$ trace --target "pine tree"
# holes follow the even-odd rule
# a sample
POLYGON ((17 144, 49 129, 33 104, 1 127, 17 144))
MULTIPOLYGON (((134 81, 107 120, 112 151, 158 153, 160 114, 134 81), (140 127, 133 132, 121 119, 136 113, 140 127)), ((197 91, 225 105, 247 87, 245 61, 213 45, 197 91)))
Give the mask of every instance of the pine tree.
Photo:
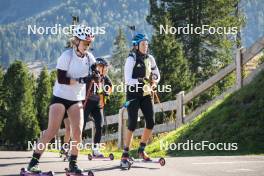
POLYGON ((57 77, 57 71, 56 70, 52 70, 50 73, 50 84, 53 89, 54 84, 55 84, 57 77))
POLYGON ((2 135, 3 137, 2 132, 5 125, 6 117, 5 115, 4 117, 4 112, 5 106, 4 97, 3 82, 4 76, 4 72, 1 66, 0 68, 0 137, 2 140, 2 135))
POLYGON ((5 97, 4 99, 6 103, 6 124, 4 128, 3 137, 4 141, 9 145, 13 145, 19 148, 24 148, 27 146, 27 142, 36 139, 39 133, 39 128, 38 123, 35 112, 34 105, 34 95, 33 97, 34 89, 33 91, 34 85, 34 81, 28 70, 26 66, 20 61, 15 61, 8 69, 4 77, 3 86, 4 84, 5 97))
MULTIPOLYGON (((157 65, 160 71, 161 76, 160 85, 162 86, 167 85, 171 85, 172 91, 168 93, 166 92, 161 93, 161 97, 162 101, 174 99, 176 94, 177 93, 182 90, 189 90, 193 85, 194 81, 193 76, 189 68, 189 64, 183 53, 182 45, 176 40, 172 34, 160 34, 157 32, 152 38, 150 48, 156 60, 157 65)), ((171 26, 171 23, 165 14, 161 19, 161 24, 171 26)))
MULTIPOLYGON (((113 54, 111 62, 112 68, 111 66, 108 74, 112 81, 113 85, 118 85, 123 82, 124 82, 124 68, 125 62, 129 52, 129 50, 127 46, 127 43, 124 32, 123 32, 122 28, 119 27, 117 36, 116 37, 114 43, 114 47, 113 54)), ((110 97, 110 103, 105 106, 105 115, 109 115, 118 113, 118 112, 125 100, 125 96, 124 92, 117 92, 116 92, 115 88, 114 91, 110 97)), ((110 129, 111 132, 111 130, 113 131, 115 129, 110 129)), ((116 127, 118 126, 114 127, 112 128, 118 128, 116 127)))
MULTIPOLYGON (((122 82, 124 81, 124 68, 125 62, 129 52, 129 50, 127 46, 127 42, 123 31, 122 28, 119 27, 117 36, 114 43, 114 47, 112 59, 111 63, 112 67, 110 67, 109 73, 108 73, 111 79, 112 79, 113 85, 118 85, 122 82)), ((112 114, 118 113, 118 111, 124 102, 124 92, 113 92, 113 93, 110 100, 112 102, 105 107, 105 111, 107 115, 112 114)))
POLYGON ((113 53, 111 65, 115 68, 117 76, 118 74, 120 79, 121 78, 120 82, 121 81, 124 81, 124 69, 125 61, 128 55, 129 50, 127 46, 127 42, 123 31, 122 28, 119 27, 118 31, 118 35, 116 36, 114 44, 114 48, 113 53))
POLYGON ((37 116, 39 124, 41 130, 43 130, 47 128, 48 120, 48 107, 50 103, 51 96, 52 94, 51 83, 48 71, 46 67, 44 67, 40 74, 40 75, 37 81, 36 98, 36 102, 35 102, 37 110, 37 116))
MULTIPOLYGON (((237 13, 237 9, 236 7, 240 0, 192 0, 188 1, 182 0, 169 1, 163 0, 159 1, 155 0, 150 0, 150 14, 147 18, 148 22, 157 30, 162 23, 162 17, 166 14, 171 22, 171 26, 178 27, 184 27, 188 25, 193 25, 193 27, 202 27, 202 25, 207 25, 215 28, 222 27, 237 27, 238 32, 243 22, 241 13, 237 13)), ((199 84, 218 72, 218 71, 232 62, 233 50, 239 42, 236 39, 236 34, 232 35, 220 34, 211 34, 207 33, 199 35, 200 34, 184 34, 183 32, 174 34, 175 39, 183 44, 184 55, 190 64, 190 69, 193 75, 195 75, 195 84, 199 84)), ((230 76, 223 82, 215 86, 212 91, 208 93, 209 99, 228 87, 234 79, 230 76)))

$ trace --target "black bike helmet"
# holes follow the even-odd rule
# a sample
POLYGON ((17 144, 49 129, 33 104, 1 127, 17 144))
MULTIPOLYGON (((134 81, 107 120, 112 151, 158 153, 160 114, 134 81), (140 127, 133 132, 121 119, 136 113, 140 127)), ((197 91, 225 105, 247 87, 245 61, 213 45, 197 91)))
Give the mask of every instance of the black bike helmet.
POLYGON ((108 62, 103 58, 96 58, 96 64, 106 66, 108 66, 108 62))

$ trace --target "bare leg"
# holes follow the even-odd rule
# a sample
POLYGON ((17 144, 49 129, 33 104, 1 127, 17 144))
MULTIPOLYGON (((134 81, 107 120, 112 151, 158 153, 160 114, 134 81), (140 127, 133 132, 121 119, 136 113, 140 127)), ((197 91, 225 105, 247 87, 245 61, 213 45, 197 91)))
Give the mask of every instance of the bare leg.
POLYGON ((73 144, 71 152, 72 155, 78 155, 78 147, 77 149, 76 145, 81 142, 81 138, 83 125, 83 107, 81 102, 76 104, 75 104, 71 106, 68 110, 70 125, 70 126, 72 130, 72 140, 73 140, 72 144, 73 144))
POLYGON ((133 132, 128 129, 127 128, 127 133, 125 141, 125 147, 131 148, 130 147, 130 146, 133 140, 133 132))
POLYGON ((146 144, 151 136, 152 132, 152 130, 150 129, 145 128, 141 139, 141 142, 146 144))
MULTIPOLYGON (((59 129, 65 112, 65 107, 61 104, 59 104, 55 103, 57 104, 52 104, 49 108, 49 118, 48 127, 46 131, 45 129, 44 135, 40 139, 38 142, 38 144, 43 144, 41 145, 46 146, 47 143, 51 141, 52 138, 54 138, 59 129)), ((41 149, 37 147, 38 148, 34 151, 37 153, 41 154, 44 152, 45 148, 44 146, 43 150, 41 147, 41 149)))
POLYGON ((70 139, 70 129, 71 131, 70 126, 70 122, 69 117, 65 119, 64 120, 65 130, 64 143, 69 143, 70 139))
POLYGON ((48 127, 45 131, 43 135, 38 142, 36 149, 33 154, 32 158, 28 166, 28 170, 35 172, 39 172, 41 171, 38 167, 39 159, 41 155, 44 151, 47 143, 51 141, 52 137, 53 139, 54 137, 58 131, 65 112, 65 107, 61 104, 55 103, 57 104, 54 104, 50 105, 49 110, 49 118, 48 127))

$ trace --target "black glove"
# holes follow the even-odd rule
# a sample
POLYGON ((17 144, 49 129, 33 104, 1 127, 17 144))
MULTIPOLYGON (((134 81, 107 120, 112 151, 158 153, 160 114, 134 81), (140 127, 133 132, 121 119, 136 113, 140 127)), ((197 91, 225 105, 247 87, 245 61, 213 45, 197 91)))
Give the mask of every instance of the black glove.
POLYGON ((95 72, 93 72, 92 75, 89 75, 86 77, 77 78, 76 81, 77 81, 81 84, 85 84, 90 82, 92 80, 97 81, 98 83, 100 76, 101 75, 95 72))
POLYGON ((100 77, 100 73, 97 71, 93 71, 91 76, 92 78, 95 82, 99 82, 100 77))
POLYGON ((89 80, 89 76, 85 77, 82 77, 77 79, 77 80, 80 84, 84 84, 88 83, 90 79, 89 80))
POLYGON ((96 64, 92 64, 91 67, 92 72, 97 71, 96 66, 96 64))

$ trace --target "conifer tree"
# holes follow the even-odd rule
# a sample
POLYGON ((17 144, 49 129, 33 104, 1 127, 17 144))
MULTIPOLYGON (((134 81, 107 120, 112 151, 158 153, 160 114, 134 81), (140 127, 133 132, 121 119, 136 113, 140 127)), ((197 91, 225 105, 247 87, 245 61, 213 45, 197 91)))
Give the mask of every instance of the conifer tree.
POLYGON ((21 61, 15 61, 8 69, 4 77, 4 81, 3 82, 5 94, 4 100, 6 103, 6 124, 4 128, 3 134, 3 138, 6 144, 15 146, 19 148, 25 148, 28 144, 27 142, 33 140, 37 138, 40 131, 38 123, 36 116, 34 105, 34 94, 33 96, 34 90, 34 81, 27 68, 21 61))

